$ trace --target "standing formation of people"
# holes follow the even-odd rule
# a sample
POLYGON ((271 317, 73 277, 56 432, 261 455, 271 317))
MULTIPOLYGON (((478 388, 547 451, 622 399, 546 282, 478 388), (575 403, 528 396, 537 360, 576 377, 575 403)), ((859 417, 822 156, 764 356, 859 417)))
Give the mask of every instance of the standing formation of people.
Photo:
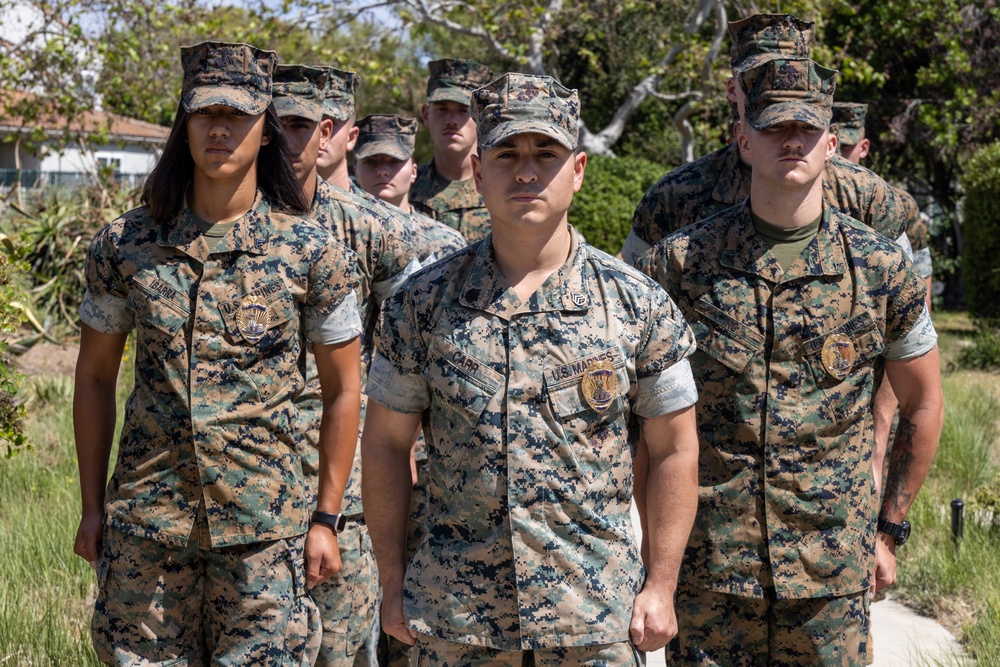
POLYGON ((930 467, 944 417, 938 355, 925 284, 931 269, 913 200, 858 164, 867 152, 863 105, 834 105, 836 74, 809 59, 813 25, 788 15, 756 15, 731 24, 733 144, 664 176, 639 203, 620 261, 590 246, 567 222, 571 201, 584 184, 588 156, 579 147, 580 97, 550 77, 492 71, 470 60, 433 60, 422 115, 435 156, 419 168, 413 160, 417 119, 375 113, 355 123, 356 74, 334 68, 277 64, 276 54, 243 44, 207 42, 181 50, 184 81, 175 122, 138 207, 95 236, 88 255, 74 414, 84 508, 74 551, 94 565, 99 583, 91 636, 101 661, 115 665, 317 665, 342 666, 643 665, 643 653, 667 646, 668 665, 862 665, 870 655, 869 597, 895 580, 895 552, 910 536, 906 515, 930 467), (106 483, 115 430, 115 388, 125 342, 135 329, 136 372, 110 481, 106 483), (643 527, 642 545, 633 536, 633 502, 643 527))

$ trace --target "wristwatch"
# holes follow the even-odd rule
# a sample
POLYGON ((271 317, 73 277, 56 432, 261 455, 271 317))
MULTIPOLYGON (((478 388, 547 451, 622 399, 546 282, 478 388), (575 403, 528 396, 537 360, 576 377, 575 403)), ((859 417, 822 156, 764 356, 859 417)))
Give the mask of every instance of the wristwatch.
POLYGON ((330 528, 336 534, 342 533, 346 525, 346 517, 341 513, 334 514, 316 510, 312 513, 311 524, 321 524, 330 528))
POLYGON ((911 527, 910 523, 904 519, 901 523, 894 523, 879 517, 877 524, 878 531, 886 534, 892 537, 896 546, 901 546, 905 544, 909 538, 911 527))

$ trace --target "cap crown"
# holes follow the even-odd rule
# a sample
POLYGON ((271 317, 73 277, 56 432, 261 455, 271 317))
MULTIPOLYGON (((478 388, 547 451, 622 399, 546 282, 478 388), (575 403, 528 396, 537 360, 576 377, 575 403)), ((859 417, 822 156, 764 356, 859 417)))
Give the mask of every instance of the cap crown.
POLYGON ((815 23, 804 21, 788 14, 757 14, 744 19, 729 23, 729 31, 732 41, 730 52, 732 68, 739 71, 759 66, 770 60, 777 58, 808 58, 815 30, 815 23))
POLYGON ((432 60, 428 65, 430 75, 427 86, 427 102, 444 101, 453 101, 464 104, 469 103, 472 92, 476 89, 488 84, 494 77, 493 72, 486 66, 471 60, 451 59, 432 60))
POLYGON ((324 69, 300 65, 278 65, 273 76, 273 93, 274 103, 279 116, 299 116, 315 121, 322 119, 328 75, 324 69))
POLYGON ((277 60, 275 52, 262 50, 247 44, 209 41, 181 48, 181 61, 184 74, 181 101, 186 111, 190 113, 202 108, 217 104, 229 106, 251 114, 263 113, 271 101, 272 87, 272 76, 277 60))
POLYGON ((411 157, 414 151, 417 122, 415 118, 404 118, 397 115, 375 114, 366 117, 357 123, 359 132, 354 151, 356 159, 363 159, 372 155, 385 154, 400 160, 405 160, 411 157))
POLYGON ((530 132, 541 133, 552 137, 571 150, 576 148, 578 143, 580 102, 577 91, 566 88, 551 77, 517 73, 507 73, 473 93, 470 112, 477 125, 477 136, 481 148, 491 148, 513 135, 530 132))
POLYGON ((855 145, 864 138, 865 130, 865 122, 868 105, 859 103, 834 102, 832 111, 831 130, 836 133, 840 142, 846 145, 855 145))
POLYGON ((324 114, 338 120, 348 120, 355 112, 355 104, 354 93, 360 83, 360 78, 355 72, 343 70, 331 67, 324 67, 328 77, 325 91, 324 114))
POLYGON ((795 120, 824 128, 829 125, 837 72, 821 66, 808 59, 776 59, 739 73, 739 81, 746 98, 745 110, 747 122, 758 131, 780 122, 795 120))

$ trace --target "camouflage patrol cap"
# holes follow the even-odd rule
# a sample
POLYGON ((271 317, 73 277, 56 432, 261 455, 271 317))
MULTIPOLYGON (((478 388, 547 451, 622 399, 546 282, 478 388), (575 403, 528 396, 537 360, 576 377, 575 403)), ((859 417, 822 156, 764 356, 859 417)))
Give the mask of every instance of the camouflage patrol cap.
POLYGON ((865 137, 865 121, 868 104, 837 102, 833 105, 831 125, 831 129, 837 136, 839 142, 843 145, 852 146, 860 142, 865 137))
POLYGON ((776 58, 808 58, 810 54, 810 46, 814 35, 815 23, 801 20, 789 14, 757 14, 744 19, 728 23, 729 32, 732 40, 731 53, 731 67, 738 72, 754 67, 776 58))
POLYGON ((414 152, 417 121, 413 118, 403 118, 397 115, 373 114, 362 119, 357 125, 359 132, 354 151, 355 158, 359 160, 374 155, 384 154, 403 161, 409 159, 414 152))
POLYGON ((780 59, 767 62, 762 65, 740 72, 739 81, 746 99, 745 109, 747 122, 756 130, 760 131, 780 122, 795 120, 825 129, 831 121, 832 102, 837 72, 821 66, 808 59, 780 59))
POLYGON ((360 83, 360 78, 356 73, 331 67, 324 67, 327 74, 327 85, 325 90, 324 115, 340 121, 344 121, 352 117, 355 112, 355 106, 354 93, 360 83))
POLYGON ((272 75, 278 56, 272 51, 266 51, 243 43, 203 42, 193 46, 181 47, 181 59, 184 74, 181 101, 184 108, 188 113, 216 104, 228 106, 253 115, 263 113, 272 101, 272 75))
POLYGON ((577 147, 579 132, 579 114, 580 104, 577 91, 566 88, 550 77, 518 73, 506 73, 486 86, 473 91, 470 112, 477 125, 477 138, 481 149, 492 148, 514 135, 526 133, 539 133, 551 137, 572 151, 577 147))
POLYGON ((427 102, 446 101, 452 101, 464 104, 469 104, 472 93, 476 89, 486 85, 494 78, 493 72, 486 66, 471 60, 451 59, 443 59, 429 62, 428 66, 430 74, 427 86, 427 102))
POLYGON ((282 65, 277 66, 273 79, 273 96, 275 107, 279 117, 296 116, 315 121, 321 120, 324 112, 325 93, 328 75, 324 69, 298 65, 282 65))

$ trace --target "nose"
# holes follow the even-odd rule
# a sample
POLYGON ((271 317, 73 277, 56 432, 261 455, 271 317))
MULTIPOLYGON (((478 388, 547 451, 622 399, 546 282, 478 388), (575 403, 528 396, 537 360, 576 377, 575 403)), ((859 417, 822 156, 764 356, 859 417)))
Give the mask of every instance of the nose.
POLYGON ((525 157, 518 161, 516 174, 516 178, 519 183, 529 183, 537 180, 538 174, 535 162, 532 157, 525 157))

